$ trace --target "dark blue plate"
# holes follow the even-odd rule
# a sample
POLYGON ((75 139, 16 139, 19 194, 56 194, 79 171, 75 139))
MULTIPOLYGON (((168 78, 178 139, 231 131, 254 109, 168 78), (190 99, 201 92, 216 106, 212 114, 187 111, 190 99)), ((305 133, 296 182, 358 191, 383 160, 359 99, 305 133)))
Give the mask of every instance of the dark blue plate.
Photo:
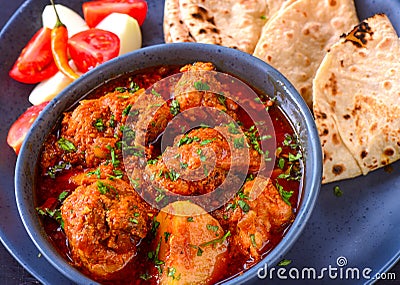
MULTIPOLYGON (((326 185, 322 187, 316 206, 307 226, 295 245, 285 257, 293 262, 286 268, 286 278, 296 284, 312 283, 310 279, 322 277, 317 284, 329 284, 333 283, 348 284, 372 283, 375 274, 385 272, 400 259, 400 209, 398 199, 400 192, 400 162, 393 164, 393 173, 388 173, 381 169, 369 174, 368 176, 326 185), (293 281, 288 272, 310 272, 303 268, 314 268, 318 276, 304 280, 293 281), (332 193, 334 185, 339 185, 345 194, 339 198, 332 193), (351 278, 351 272, 360 272, 360 278, 351 278), (363 269, 370 278, 363 278, 362 273, 363 269), (335 272, 339 275, 333 280, 335 272), (328 269, 332 270, 330 278, 328 269)), ((41 25, 41 12, 44 6, 50 3, 46 0, 30 0, 25 2, 10 20, 0 34, 0 144, 1 148, 0 161, 0 239, 13 256, 34 276, 44 284, 71 284, 71 282, 50 265, 43 257, 38 256, 39 252, 30 239, 21 222, 15 202, 14 189, 14 169, 16 158, 14 152, 5 144, 8 130, 13 121, 30 105, 27 98, 32 86, 17 83, 8 77, 8 72, 24 45, 41 25)), ((366 0, 356 1, 360 20, 382 11, 387 14, 398 31, 400 31, 400 1, 366 0)), ((143 39, 145 45, 163 43, 162 25, 163 0, 149 0, 149 15, 143 27, 143 39)), ((82 1, 64 0, 58 2, 80 11, 82 1)), ((282 283, 275 271, 273 283, 267 279, 261 281, 276 284, 282 283)))

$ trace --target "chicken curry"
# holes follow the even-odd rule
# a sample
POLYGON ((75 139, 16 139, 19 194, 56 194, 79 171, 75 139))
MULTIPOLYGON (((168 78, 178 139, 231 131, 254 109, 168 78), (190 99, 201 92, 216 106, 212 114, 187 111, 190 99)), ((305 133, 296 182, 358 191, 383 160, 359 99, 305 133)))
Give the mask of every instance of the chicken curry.
MULTIPOLYGON (((42 150, 35 191, 38 212, 47 235, 59 252, 73 265, 92 279, 104 284, 213 284, 231 278, 256 264, 278 244, 295 217, 300 197, 303 176, 302 153, 293 128, 272 97, 257 91, 255 100, 246 98, 248 89, 238 88, 217 94, 208 87, 215 78, 212 72, 208 81, 191 80, 185 73, 204 71, 216 72, 216 67, 211 63, 197 62, 183 66, 160 66, 125 75, 110 81, 92 91, 71 110, 64 113, 60 123, 47 138, 42 150), (196 88, 176 94, 183 82, 196 88), (193 127, 193 115, 205 119, 193 127), (265 118, 262 111, 269 115, 271 126, 266 127, 265 118), (164 79, 175 75, 180 75, 177 81, 164 79), (174 84, 175 92, 164 92, 159 90, 171 90, 170 84, 174 84), (162 89, 155 88, 163 81, 162 89), (206 121, 211 115, 215 119, 206 121)), ((223 89, 226 83, 218 81, 218 86, 223 89)))

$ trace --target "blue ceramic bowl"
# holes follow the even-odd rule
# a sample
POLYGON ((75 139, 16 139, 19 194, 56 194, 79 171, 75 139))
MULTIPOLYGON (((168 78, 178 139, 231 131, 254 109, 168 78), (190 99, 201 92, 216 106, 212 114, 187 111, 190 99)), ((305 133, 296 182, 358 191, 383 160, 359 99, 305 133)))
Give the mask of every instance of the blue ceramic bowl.
POLYGON ((40 222, 35 207, 34 189, 38 158, 44 141, 47 135, 65 110, 81 99, 82 95, 87 93, 97 86, 121 74, 153 66, 185 64, 197 61, 212 61, 220 72, 228 72, 246 82, 250 82, 253 87, 268 94, 278 93, 277 102, 295 129, 300 140, 304 154, 305 178, 298 212, 294 222, 286 233, 282 240, 262 261, 239 276, 228 281, 227 284, 236 284, 257 279, 257 271, 265 265, 272 266, 282 259, 284 255, 295 242, 303 230, 311 214, 320 189, 322 172, 321 151, 320 143, 315 123, 309 109, 299 94, 286 78, 276 70, 262 61, 248 54, 236 50, 214 45, 187 43, 176 43, 151 46, 112 60, 87 73, 74 82, 53 100, 48 105, 35 122, 22 146, 17 162, 15 177, 16 198, 19 212, 27 232, 43 256, 58 270, 73 281, 79 284, 91 284, 96 283, 70 265, 56 250, 48 240, 40 222))

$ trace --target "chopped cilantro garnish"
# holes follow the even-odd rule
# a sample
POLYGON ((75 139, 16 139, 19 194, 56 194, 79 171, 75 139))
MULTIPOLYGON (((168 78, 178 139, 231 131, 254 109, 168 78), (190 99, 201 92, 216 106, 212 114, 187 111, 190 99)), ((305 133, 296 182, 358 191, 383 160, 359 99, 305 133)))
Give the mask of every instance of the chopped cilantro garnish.
POLYGON ((243 136, 236 138, 234 138, 234 146, 236 149, 240 149, 245 147, 245 141, 243 136))
POLYGON ((201 161, 204 161, 202 162, 206 161, 207 157, 202 153, 202 149, 199 149, 198 148, 197 153, 199 156, 201 161))
POLYGON ((337 197, 341 197, 343 195, 343 191, 341 190, 339 186, 335 185, 337 186, 334 186, 333 191, 335 196, 337 197))
POLYGON ((129 221, 134 224, 138 224, 139 223, 137 219, 133 218, 129 218, 129 221))
POLYGON ((195 83, 194 81, 194 86, 196 90, 201 91, 206 91, 210 90, 210 86, 205 82, 200 81, 196 81, 195 83))
POLYGON ((205 247, 209 245, 213 245, 218 243, 222 244, 230 235, 231 237, 231 233, 229 230, 223 237, 216 239, 214 239, 212 240, 201 244, 200 247, 205 247))
POLYGON ((201 140, 196 136, 192 137, 188 137, 186 134, 185 136, 183 136, 177 144, 178 147, 183 146, 181 145, 189 144, 195 141, 198 142, 201 140))
POLYGON ((125 87, 116 87, 115 90, 116 92, 123 93, 127 90, 126 89, 125 87))
POLYGON ((234 134, 239 134, 240 132, 239 127, 233 122, 229 122, 231 123, 227 124, 228 129, 229 133, 234 134))
POLYGON ((152 278, 152 276, 146 272, 146 273, 140 275, 139 278, 146 281, 152 278))
POLYGON ((109 190, 108 185, 99 180, 97 182, 97 186, 100 193, 104 195, 105 194, 108 192, 109 192, 109 190))
POLYGON ((74 144, 70 141, 62 137, 58 140, 58 143, 59 147, 65 151, 69 152, 76 151, 76 148, 74 144))
POLYGON ((255 235, 254 234, 250 234, 250 239, 252 244, 254 248, 257 248, 256 240, 255 239, 255 235))
POLYGON ((171 101, 170 108, 170 113, 174 116, 176 116, 180 111, 180 105, 178 100, 175 99, 171 101))
POLYGON ((98 177, 96 178, 101 178, 101 171, 99 166, 97 169, 93 171, 89 171, 86 175, 88 176, 92 175, 96 175, 98 177))
POLYGON ((281 157, 280 159, 279 157, 278 163, 278 167, 281 169, 283 169, 285 165, 285 159, 281 157))
POLYGON ((105 130, 105 126, 103 120, 100 118, 96 120, 93 124, 93 125, 99 132, 103 132, 105 130))
POLYGON ((129 92, 132 93, 134 93, 140 89, 139 85, 136 83, 132 81, 130 84, 130 88, 129 92))
POLYGON ((132 105, 127 105, 129 106, 126 106, 122 113, 123 116, 127 116, 129 113, 132 107, 132 105))
POLYGON ((164 238, 166 243, 167 243, 169 238, 171 234, 170 232, 164 232, 164 238))
POLYGON ((68 191, 64 191, 60 193, 58 197, 58 200, 61 202, 62 201, 68 196, 69 192, 68 191))
POLYGON ((216 140, 215 138, 211 139, 207 139, 200 142, 200 145, 203 146, 208 144, 216 140))
POLYGON ((243 211, 243 212, 247 213, 248 211, 249 213, 250 207, 246 202, 242 200, 238 200, 238 202, 237 202, 239 206, 243 211))
POLYGON ((157 97, 161 97, 161 94, 159 93, 153 88, 151 91, 151 95, 152 94, 157 97))
POLYGON ((278 266, 286 266, 292 263, 292 261, 287 259, 285 259, 281 260, 278 264, 278 266))
POLYGON ((219 228, 218 226, 210 225, 212 224, 207 224, 206 226, 208 230, 210 230, 214 232, 217 232, 219 228))
POLYGON ((285 191, 281 185, 277 183, 276 186, 277 189, 284 202, 290 206, 291 206, 291 204, 289 200, 292 196, 294 192, 295 191, 285 191))

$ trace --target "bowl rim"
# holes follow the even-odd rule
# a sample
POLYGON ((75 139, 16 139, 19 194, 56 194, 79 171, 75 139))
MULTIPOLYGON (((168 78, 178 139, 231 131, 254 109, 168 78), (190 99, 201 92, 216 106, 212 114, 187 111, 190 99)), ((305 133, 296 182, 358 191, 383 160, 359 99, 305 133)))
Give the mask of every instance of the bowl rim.
MULTIPOLYGON (((143 48, 111 60, 103 64, 101 68, 96 68, 86 73, 69 85, 52 100, 48 104, 40 114, 33 124, 24 141, 17 159, 15 171, 15 194, 18 211, 28 235, 42 254, 57 270, 68 278, 80 284, 96 284, 96 282, 89 278, 67 262, 57 251, 45 236, 44 231, 40 226, 39 220, 33 204, 28 203, 30 199, 24 191, 25 187, 33 188, 36 170, 36 164, 31 167, 25 163, 33 156, 38 160, 40 148, 34 148, 35 141, 40 140, 42 145, 51 128, 66 109, 74 103, 81 100, 82 96, 78 97, 76 91, 82 88, 86 89, 85 95, 90 90, 95 88, 105 80, 99 80, 104 76, 108 78, 120 75, 120 71, 116 72, 117 67, 123 66, 123 62, 139 62, 144 58, 153 63, 162 58, 157 58, 160 53, 167 54, 171 49, 177 53, 193 54, 193 60, 186 59, 187 62, 195 62, 201 53, 214 54, 221 57, 223 64, 235 66, 235 62, 224 62, 225 59, 237 59, 238 62, 246 67, 256 67, 265 72, 275 80, 280 81, 283 93, 288 94, 290 98, 298 108, 298 112, 305 122, 305 129, 308 149, 313 151, 307 152, 306 176, 307 180, 303 186, 302 196, 296 217, 280 242, 260 261, 242 274, 234 276, 226 280, 223 284, 232 284, 243 283, 257 277, 257 271, 265 265, 275 265, 293 245, 302 233, 313 210, 321 187, 322 171, 322 152, 317 129, 310 110, 293 85, 277 70, 263 61, 249 54, 226 47, 208 44, 192 43, 172 43, 168 44, 159 44, 143 48), (53 109, 60 110, 55 118, 51 116, 53 109), (48 129, 45 133, 41 132, 41 128, 48 129), (48 126, 50 121, 54 122, 48 126), (310 191, 305 191, 306 187, 310 191), (32 180, 27 181, 28 177, 32 180), (31 185, 26 183, 30 181, 31 185)), ((142 70, 141 66, 134 70, 142 70)), ((159 65, 165 63, 160 61, 159 65)))

